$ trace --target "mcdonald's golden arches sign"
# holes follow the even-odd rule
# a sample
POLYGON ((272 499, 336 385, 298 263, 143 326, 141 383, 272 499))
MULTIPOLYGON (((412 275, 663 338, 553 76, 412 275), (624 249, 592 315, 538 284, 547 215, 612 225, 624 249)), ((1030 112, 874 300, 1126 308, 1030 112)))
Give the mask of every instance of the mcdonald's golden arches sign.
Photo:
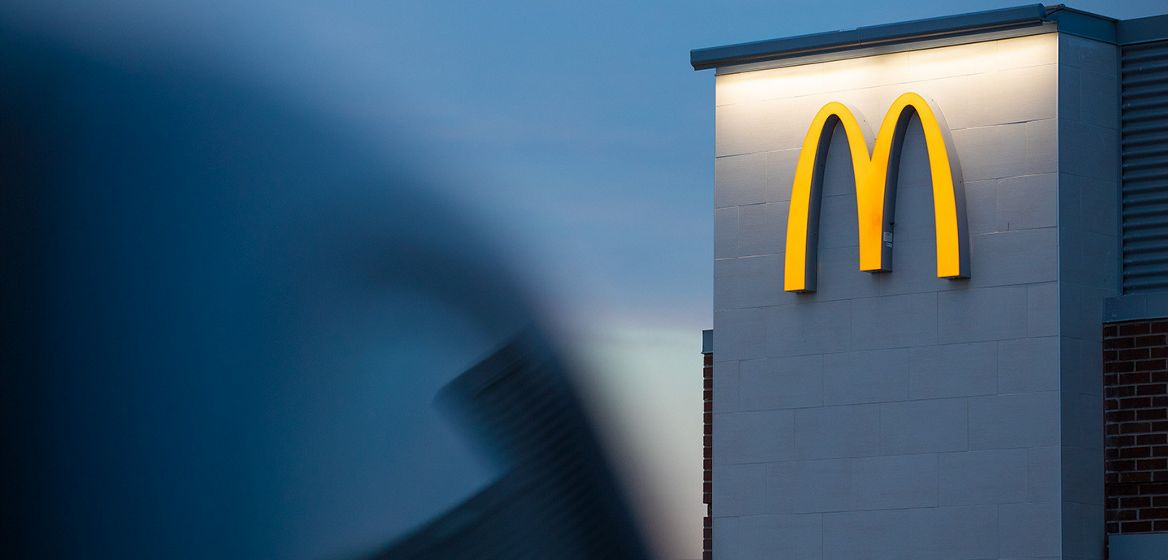
POLYGON ((847 106, 838 102, 826 103, 814 117, 802 146, 795 172, 787 225, 784 279, 784 290, 795 292, 814 292, 816 287, 816 253, 822 176, 831 134, 837 123, 843 126, 853 164, 859 238, 859 267, 863 272, 891 271, 895 190, 904 136, 913 114, 917 115, 923 129, 931 175, 934 212, 937 274, 941 278, 964 278, 969 276, 968 239, 961 174, 942 114, 935 105, 917 93, 908 92, 901 95, 894 101, 881 122, 872 151, 868 147, 870 134, 847 106))

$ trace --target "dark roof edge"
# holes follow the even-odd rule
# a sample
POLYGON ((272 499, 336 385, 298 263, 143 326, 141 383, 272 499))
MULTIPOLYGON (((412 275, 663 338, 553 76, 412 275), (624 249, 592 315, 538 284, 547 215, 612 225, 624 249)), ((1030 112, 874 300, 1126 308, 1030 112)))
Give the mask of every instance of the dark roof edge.
POLYGON ((695 49, 691 51, 691 64, 695 70, 821 53, 830 51, 861 48, 891 43, 962 34, 983 30, 1039 25, 1045 21, 1046 9, 1041 3, 1031 5, 897 23, 862 27, 851 30, 829 32, 710 48, 695 49))
POLYGON ((1168 39, 1168 15, 1159 15, 1120 21, 1117 32, 1120 44, 1131 44, 1168 39))
POLYGON ((1117 28, 1120 20, 1067 7, 1063 5, 1055 5, 1047 8, 1047 20, 1055 22, 1059 32, 1088 38, 1114 44, 1118 43, 1118 37, 1117 28))
MULTIPOLYGON (((1118 21, 1114 19, 1058 5, 1047 7, 1039 3, 1022 6, 905 22, 862 27, 852 30, 827 32, 786 38, 691 50, 690 62, 694 69, 698 70, 849 50, 929 40, 935 40, 981 33, 1053 24, 1061 31, 1115 44, 1121 36, 1121 24, 1135 23, 1143 20, 1118 21)), ((1148 22, 1139 29, 1161 30, 1163 22, 1148 22)))

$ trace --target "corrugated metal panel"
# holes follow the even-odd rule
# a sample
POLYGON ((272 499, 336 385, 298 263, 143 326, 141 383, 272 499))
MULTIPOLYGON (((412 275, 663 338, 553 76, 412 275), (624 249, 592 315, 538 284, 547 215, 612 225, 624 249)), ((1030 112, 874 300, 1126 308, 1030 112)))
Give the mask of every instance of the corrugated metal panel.
POLYGON ((1123 207, 1123 283, 1125 293, 1141 292, 1168 289, 1168 40, 1122 47, 1122 185, 1123 207))

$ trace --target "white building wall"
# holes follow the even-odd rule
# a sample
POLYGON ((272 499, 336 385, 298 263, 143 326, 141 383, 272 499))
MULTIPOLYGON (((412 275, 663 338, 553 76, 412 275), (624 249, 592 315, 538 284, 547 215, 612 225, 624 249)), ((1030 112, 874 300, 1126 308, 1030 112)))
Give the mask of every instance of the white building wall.
MULTIPOLYGON (((1064 469, 1071 444, 1064 435, 1064 408, 1072 406, 1059 355, 1091 356, 1085 346, 1064 345, 1063 331, 1074 327, 1086 342, 1098 339, 1099 316, 1090 339, 1086 323, 1060 316, 1060 238, 1060 183, 1058 162, 1059 38, 1055 33, 718 76, 716 97, 714 367, 714 538, 716 558, 879 559, 1058 558, 1064 551, 1064 506, 1064 469), (905 143, 897 198, 893 272, 875 275, 858 271, 855 197, 849 157, 841 133, 834 136, 825 174, 819 241, 818 292, 809 295, 782 291, 786 217, 796 158, 812 117, 826 101, 845 101, 875 130, 896 95, 914 90, 935 100, 948 123, 964 176, 970 236, 971 278, 954 281, 935 278, 931 191, 922 133, 914 122, 905 143)), ((1093 503, 1077 515, 1085 520, 1094 514, 1093 503)))

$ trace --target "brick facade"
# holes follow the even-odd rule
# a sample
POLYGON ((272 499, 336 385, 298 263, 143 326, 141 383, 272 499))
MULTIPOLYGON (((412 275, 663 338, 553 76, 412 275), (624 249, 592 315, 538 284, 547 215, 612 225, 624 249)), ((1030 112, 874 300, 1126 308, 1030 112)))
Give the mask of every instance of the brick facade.
POLYGON ((702 556, 703 560, 710 560, 712 555, 712 437, 713 377, 713 356, 711 352, 704 352, 703 357, 703 398, 704 404, 703 427, 703 502, 706 507, 703 519, 702 556))
POLYGON ((1168 532, 1168 319, 1110 324, 1104 327, 1104 367, 1106 423, 1106 521, 1108 534, 1126 533, 1168 532))

